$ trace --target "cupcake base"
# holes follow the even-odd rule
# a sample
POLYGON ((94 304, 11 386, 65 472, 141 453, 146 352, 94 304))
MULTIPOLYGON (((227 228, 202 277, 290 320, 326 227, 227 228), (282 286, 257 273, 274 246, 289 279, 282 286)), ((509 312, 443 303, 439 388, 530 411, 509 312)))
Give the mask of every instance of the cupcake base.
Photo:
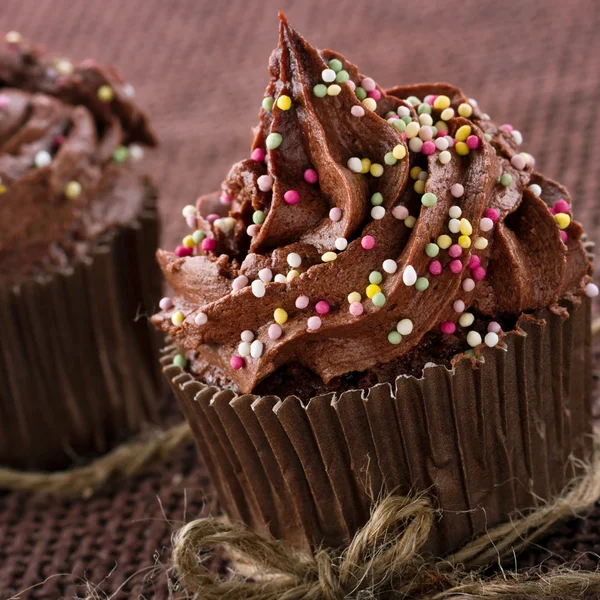
POLYGON ((442 514, 426 549, 440 556, 461 546, 465 541, 508 519, 512 513, 533 508, 558 495, 577 472, 576 458, 585 458, 592 451, 591 386, 591 310, 588 298, 579 306, 568 305, 568 318, 547 310, 519 318, 516 329, 503 337, 504 348, 482 348, 477 361, 465 357, 457 361, 452 371, 442 366, 426 367, 421 378, 399 376, 394 387, 383 383, 372 388, 318 396, 304 402, 293 396, 282 400, 275 396, 236 395, 233 391, 206 386, 172 363, 173 349, 166 349, 162 368, 192 428, 226 514, 305 551, 322 545, 337 547, 348 543, 358 528, 364 524, 375 501, 385 495, 427 493, 442 514))
POLYGON ((64 467, 81 457, 104 452, 157 416, 157 389, 161 388, 159 371, 155 367, 160 340, 149 325, 148 318, 160 293, 160 275, 153 259, 158 240, 156 201, 153 197, 148 202, 138 220, 129 227, 112 231, 96 242, 86 257, 67 269, 44 277, 32 278, 17 286, 0 289, 0 464, 16 468, 54 469, 64 467))

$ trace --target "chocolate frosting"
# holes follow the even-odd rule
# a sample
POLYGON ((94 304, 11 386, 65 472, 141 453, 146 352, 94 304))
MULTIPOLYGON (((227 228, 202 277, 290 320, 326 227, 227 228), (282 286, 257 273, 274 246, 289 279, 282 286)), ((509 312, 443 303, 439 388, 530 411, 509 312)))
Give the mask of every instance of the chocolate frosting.
POLYGON ((0 224, 0 283, 13 284, 27 276, 40 274, 70 264, 74 257, 87 254, 89 243, 114 227, 134 221, 148 197, 150 182, 139 174, 128 158, 139 155, 139 144, 154 146, 156 139, 145 115, 131 99, 133 90, 114 68, 100 66, 89 60, 78 64, 62 59, 51 58, 42 50, 10 34, 0 40, 0 224))
POLYGON ((453 345, 471 329, 484 337, 488 321, 549 307, 559 312, 562 299, 577 303, 590 281, 591 267, 580 241, 582 227, 570 217, 571 198, 562 186, 534 172, 534 157, 519 151, 520 135, 508 125, 498 126, 456 87, 442 83, 401 86, 384 91, 338 53, 313 49, 281 16, 279 45, 269 60, 270 81, 263 105, 252 148, 252 157, 233 166, 219 193, 198 198, 196 215, 186 217, 196 231, 196 242, 205 236, 215 242, 195 245, 190 254, 159 250, 158 261, 175 294, 171 305, 153 318, 155 324, 170 335, 192 363, 193 371, 206 379, 219 377, 246 394, 283 365, 300 365, 318 375, 325 384, 351 372, 363 372, 414 353, 426 339, 446 328, 440 344, 453 345), (241 333, 249 331, 258 342, 257 355, 238 358, 241 333), (420 141, 412 142, 408 129, 394 126, 399 116, 421 125, 420 141), (269 334, 277 308, 288 313, 279 338, 269 334), (412 330, 399 341, 390 335, 402 319, 410 319, 412 330), (383 167, 357 173, 351 160, 367 158, 383 167), (360 292, 361 315, 349 312, 349 293, 360 292), (364 295, 372 274, 384 299, 364 295), (288 254, 299 254, 298 277, 289 276, 288 254), (253 288, 249 283, 269 277, 263 269, 285 276, 253 288), (475 323, 459 325, 459 317, 466 311, 476 315, 475 323), (252 224, 256 210, 267 215, 261 226, 252 224), (317 183, 302 176, 308 168, 318 173, 317 183), (372 197, 380 193, 381 208, 374 212, 372 197), (284 95, 292 100, 288 108, 277 100, 284 95), (430 114, 437 131, 432 130, 423 114, 430 114), (330 308, 326 314, 316 306, 322 300, 330 308), (449 249, 439 236, 451 236, 449 249), (332 72, 340 84, 330 82, 332 72))

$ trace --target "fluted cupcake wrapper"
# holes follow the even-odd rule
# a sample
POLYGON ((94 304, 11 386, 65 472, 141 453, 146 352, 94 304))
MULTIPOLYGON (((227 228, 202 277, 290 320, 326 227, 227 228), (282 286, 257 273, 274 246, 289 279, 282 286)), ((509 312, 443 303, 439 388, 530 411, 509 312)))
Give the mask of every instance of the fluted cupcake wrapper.
POLYGON ((158 242, 156 200, 152 197, 137 220, 128 227, 117 229, 96 242, 86 257, 67 269, 45 277, 29 279, 17 286, 0 288, 0 464, 21 468, 54 468, 66 466, 79 456, 102 453, 156 416, 158 391, 161 387, 160 371, 156 367, 159 345, 158 337, 151 329, 147 318, 160 294, 160 277, 154 262, 154 252, 158 242))
POLYGON ((483 349, 475 367, 469 358, 459 360, 452 371, 443 366, 426 366, 421 378, 399 376, 394 387, 382 383, 369 389, 317 396, 304 403, 294 396, 282 400, 274 396, 241 395, 203 385, 182 369, 172 365, 173 348, 164 349, 163 370, 193 430, 199 451, 209 470, 224 509, 231 518, 242 520, 261 533, 266 531, 302 550, 320 545, 337 546, 347 543, 367 518, 376 499, 388 493, 407 494, 425 492, 442 511, 428 549, 438 554, 449 552, 473 536, 507 519, 512 513, 532 508, 560 493, 578 471, 573 457, 584 458, 591 450, 591 361, 590 302, 586 298, 579 307, 569 306, 569 319, 547 311, 520 318, 516 329, 503 337, 503 347, 483 349))

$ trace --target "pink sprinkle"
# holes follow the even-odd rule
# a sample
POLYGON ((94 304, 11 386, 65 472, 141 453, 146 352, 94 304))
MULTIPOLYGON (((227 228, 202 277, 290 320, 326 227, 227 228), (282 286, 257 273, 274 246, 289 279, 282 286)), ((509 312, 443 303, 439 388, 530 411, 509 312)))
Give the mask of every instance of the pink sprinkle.
POLYGON ((450 335, 454 334, 456 330, 456 324, 450 321, 445 321, 447 322, 443 322, 440 326, 441 331, 445 334, 450 335))
POLYGON ((455 183, 457 184, 453 184, 450 190, 452 196, 456 198, 459 198, 463 196, 464 192, 464 187, 459 183, 455 183))
POLYGON ((555 215, 557 212, 556 208, 554 207, 548 207, 548 210, 551 214, 555 215))
POLYGON ((474 280, 470 278, 467 278, 463 280, 462 286, 463 290, 467 292, 471 292, 475 288, 475 284, 474 280))
POLYGON ((462 248, 461 246, 457 244, 452 244, 448 250, 448 254, 453 258, 457 258, 461 256, 462 254, 462 248))
POLYGON ((568 240, 568 235, 566 231, 562 230, 560 230, 559 233, 561 239, 564 244, 566 244, 568 240))
POLYGON ((342 216, 342 211, 339 207, 335 207, 330 210, 329 215, 329 219, 330 217, 331 221, 336 222, 340 221, 340 220, 342 216))
POLYGON ((398 115, 394 114, 387 118, 387 121, 390 122, 395 121, 393 120, 398 120, 400 117, 398 115))
POLYGON ((360 118, 364 116, 365 112, 364 108, 362 106, 356 105, 352 107, 350 111, 352 115, 358 118, 360 118))
POLYGON ((377 87, 373 79, 369 77, 366 77, 361 80, 361 87, 366 91, 368 92, 373 90, 377 87))
POLYGON ((307 183, 312 184, 316 183, 318 180, 318 175, 317 171, 311 168, 304 170, 304 179, 307 183))
POLYGON ((194 215, 188 215, 185 219, 187 226, 191 229, 195 229, 196 227, 196 216, 194 215))
POLYGON ((407 208, 406 207, 402 205, 397 205, 392 211, 393 216, 397 219, 400 220, 404 220, 409 216, 409 212, 407 208))
POLYGON ((499 214, 496 209, 492 208, 488 208, 485 213, 485 217, 491 219, 494 223, 498 221, 499 217, 499 214))
POLYGON ((446 136, 446 133, 441 129, 439 129, 436 134, 436 139, 438 138, 442 138, 446 136))
POLYGON ((296 299, 295 304, 296 308, 300 309, 304 309, 308 306, 309 302, 309 300, 308 296, 302 295, 296 299))
POLYGON ((321 319, 318 317, 314 316, 309 318, 307 322, 307 326, 309 330, 317 330, 321 327, 322 323, 321 319))
POLYGON ((363 305, 359 302, 352 302, 349 307, 349 311, 353 316, 357 317, 363 314, 363 309, 364 311, 363 305))
POLYGON ((260 226, 256 224, 251 224, 253 225, 248 226, 247 231, 246 229, 247 233, 250 237, 253 237, 258 234, 259 230, 260 230, 260 226))
POLYGON ((405 132, 401 132, 401 134, 400 134, 403 141, 405 142, 407 141, 407 137, 405 132))
POLYGON ((226 192, 224 190, 221 194, 220 199, 221 204, 228 205, 226 204, 231 204, 232 200, 232 197, 226 192))
POLYGON ((462 264, 460 260, 454 260, 450 262, 449 267, 451 272, 455 274, 461 273, 462 269, 462 264))
POLYGON ((429 270, 431 274, 436 276, 441 274, 442 272, 442 265, 440 261, 437 260, 433 260, 429 265, 429 270))
POLYGON ((563 199, 560 199, 555 202, 554 207, 554 208, 557 213, 569 213, 570 211, 570 207, 567 201, 563 199))
POLYGON ((8 95, 4 94, 0 94, 0 108, 5 108, 9 106, 11 102, 11 98, 8 95))
POLYGON ((480 257, 476 255, 472 255, 470 258, 469 262, 468 267, 472 270, 480 266, 481 261, 480 257))
POLYGON ((370 98, 374 99, 375 101, 379 101, 381 98, 381 93, 378 89, 375 89, 368 91, 367 96, 370 98))
POLYGON ((486 270, 482 267, 480 266, 473 269, 472 274, 473 279, 477 281, 480 281, 484 279, 486 275, 486 270))
POLYGON ((286 203, 290 205, 294 205, 298 203, 300 198, 299 193, 295 190, 288 190, 284 195, 284 200, 286 203))
POLYGON ((457 299, 453 304, 454 311, 458 313, 462 313, 465 309, 465 304, 463 300, 457 299))
POLYGON ((500 126, 500 129, 506 132, 512 132, 514 128, 513 127, 512 125, 508 124, 504 124, 500 126))
POLYGON ((487 330, 488 332, 492 332, 498 334, 501 332, 501 327, 499 323, 494 321, 493 321, 488 324, 487 330))
POLYGON ((232 356, 230 360, 230 365, 232 369, 236 370, 240 370, 244 365, 244 359, 239 356, 232 356))
POLYGON ((208 252, 213 251, 216 249, 216 244, 217 246, 216 240, 213 238, 205 238, 201 243, 201 249, 204 251, 208 252))
POLYGON ((480 141, 478 137, 474 135, 469 135, 471 136, 468 136, 466 141, 467 145, 470 149, 476 149, 480 146, 480 141))
POLYGON ((431 155, 435 152, 436 148, 435 144, 431 141, 428 140, 423 143, 421 150, 422 154, 427 155, 431 155))
POLYGON ((516 154, 511 157, 511 158, 510 162, 513 167, 519 170, 523 170, 525 168, 526 164, 525 160, 521 155, 517 154, 516 154))
POLYGON ((279 325, 274 323, 270 325, 268 331, 268 335, 271 340, 275 340, 280 338, 282 334, 282 330, 280 326, 279 325))
POLYGON ((437 96, 433 95, 430 94, 430 95, 425 96, 424 101, 426 104, 433 105, 434 101, 437 96))
POLYGON ((251 152, 251 159, 257 162, 263 162, 265 158, 265 151, 261 148, 257 148, 251 152))
POLYGON ((368 250, 372 249, 375 245, 375 240, 372 236, 368 235, 365 235, 361 240, 361 245, 364 249, 368 250))
POLYGON ((214 222, 220 218, 220 215, 219 215, 215 213, 210 213, 206 218, 206 219, 211 225, 215 223, 214 222))
POLYGON ((325 301, 321 300, 321 301, 317 302, 315 306, 315 309, 318 314, 323 315, 329 313, 330 309, 330 308, 329 304, 325 301))
POLYGON ((173 303, 171 298, 167 297, 163 297, 160 301, 159 303, 159 307, 163 310, 168 310, 173 307, 173 303))
POLYGON ((56 149, 60 147, 64 142, 65 141, 65 137, 61 135, 56 135, 53 140, 52 144, 54 149, 56 149))
POLYGON ((97 63, 96 59, 92 58, 86 58, 81 62, 81 66, 85 68, 91 68, 97 65, 97 63))
POLYGON ((445 135, 444 137, 448 142, 448 148, 453 148, 455 144, 455 139, 448 135, 445 135))
POLYGON ((193 249, 194 248, 180 245, 176 247, 175 252, 176 256, 181 257, 186 257, 192 255, 193 251, 193 249))
POLYGON ((244 275, 241 275, 234 279, 232 283, 232 288, 234 291, 238 291, 242 289, 247 286, 249 282, 248 277, 244 275))

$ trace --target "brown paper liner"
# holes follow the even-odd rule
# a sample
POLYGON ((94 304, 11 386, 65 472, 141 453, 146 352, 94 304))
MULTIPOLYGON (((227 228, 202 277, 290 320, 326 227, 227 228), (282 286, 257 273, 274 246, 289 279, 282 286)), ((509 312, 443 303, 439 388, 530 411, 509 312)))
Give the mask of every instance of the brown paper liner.
POLYGON ((160 373, 156 366, 160 340, 150 327, 148 319, 160 294, 160 275, 154 261, 154 252, 158 242, 158 228, 155 199, 151 197, 137 221, 130 226, 113 231, 97 242, 86 257, 64 271, 41 278, 32 278, 16 286, 0 288, 0 464, 18 468, 50 469, 64 467, 80 457, 104 452, 151 420, 156 420, 157 392, 161 387, 160 373))
POLYGON ((503 347, 481 349, 477 362, 463 357, 452 371, 443 366, 426 367, 421 378, 398 376, 394 389, 387 383, 367 389, 314 397, 305 403, 295 396, 284 399, 236 394, 203 385, 171 362, 175 347, 166 348, 162 360, 164 373, 192 427, 199 450, 209 470, 226 514, 304 550, 321 545, 336 547, 346 543, 367 520, 375 499, 390 493, 406 494, 426 492, 442 514, 427 549, 439 555, 451 551, 472 537, 508 519, 511 514, 532 508, 557 495, 577 473, 574 458, 584 458, 591 450, 591 308, 587 297, 579 307, 568 305, 568 318, 545 310, 534 316, 522 315, 515 330, 503 336, 503 347))

